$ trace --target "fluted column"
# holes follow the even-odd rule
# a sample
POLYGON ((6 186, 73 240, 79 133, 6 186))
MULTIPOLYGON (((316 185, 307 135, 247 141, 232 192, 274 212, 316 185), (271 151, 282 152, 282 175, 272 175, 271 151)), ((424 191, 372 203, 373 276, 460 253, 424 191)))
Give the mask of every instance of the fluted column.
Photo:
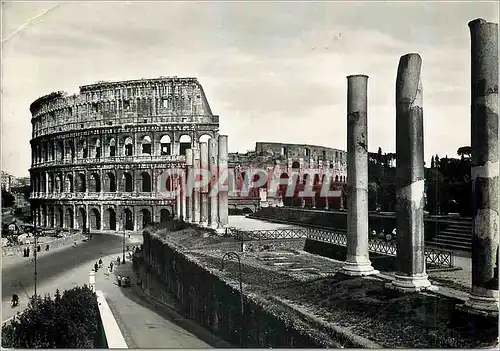
POLYGON ((181 179, 179 175, 176 175, 175 182, 175 199, 176 197, 175 219, 180 219, 182 215, 182 208, 181 210, 182 205, 181 192, 182 194, 181 185, 181 179))
POLYGON ((469 23, 471 39, 471 129, 472 166, 471 170, 473 211, 472 264, 472 288, 465 306, 470 312, 478 312, 494 314, 498 314, 499 304, 498 262, 499 238, 499 188, 498 123, 498 24, 487 22, 482 19, 477 19, 469 23))
POLYGON ((367 91, 368 75, 353 75, 347 77, 347 140, 348 184, 349 200, 347 218, 347 256, 343 271, 349 275, 367 275, 377 273, 371 265, 368 252, 368 152, 367 107, 367 91))
POLYGON ((228 224, 228 191, 227 187, 229 183, 228 174, 228 135, 219 135, 218 140, 218 177, 221 177, 225 180, 219 188, 218 195, 218 207, 219 227, 220 231, 224 231, 228 224))
MULTIPOLYGON (((193 193, 192 200, 193 204, 192 209, 192 223, 196 224, 200 224, 200 190, 198 185, 193 187, 193 193)), ((200 150, 201 149, 197 148, 192 149, 193 168, 195 171, 193 175, 193 183, 198 183, 196 178, 199 178, 198 173, 200 166, 200 150)))
POLYGON ((187 149, 185 154, 186 158, 186 178, 185 176, 186 182, 185 197, 186 201, 185 212, 185 218, 184 218, 186 222, 191 222, 192 214, 192 195, 193 185, 191 184, 193 180, 190 174, 192 168, 193 162, 193 153, 192 149, 187 149))
MULTIPOLYGON (((426 272, 424 237, 424 163, 423 118, 423 94, 421 76, 422 59, 418 54, 413 53, 402 56, 399 63, 396 82, 396 156, 397 160, 396 175, 397 180, 396 225, 397 235, 396 239, 398 271, 391 286, 406 291, 414 291, 432 287, 426 272)), ((349 176, 348 181, 352 181, 349 176)))
POLYGON ((218 196, 216 192, 212 191, 216 186, 217 182, 218 166, 218 146, 217 139, 212 138, 208 140, 208 155, 209 169, 211 176, 211 180, 209 186, 210 193, 209 194, 209 213, 208 226, 213 229, 218 229, 218 196))
MULTIPOLYGON (((201 194, 200 213, 200 224, 204 227, 208 227, 208 200, 209 202, 208 195, 208 185, 203 185, 200 190, 201 194)), ((202 176, 205 177, 206 176, 205 172, 208 171, 208 144, 205 142, 200 142, 200 167, 202 172, 202 176)), ((202 181, 205 183, 207 179, 203 178, 202 181)))

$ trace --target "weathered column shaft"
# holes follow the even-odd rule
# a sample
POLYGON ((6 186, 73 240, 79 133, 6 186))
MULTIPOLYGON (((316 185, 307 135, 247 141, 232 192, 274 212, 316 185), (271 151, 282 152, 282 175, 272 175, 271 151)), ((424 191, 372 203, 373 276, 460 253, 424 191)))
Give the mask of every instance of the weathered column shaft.
POLYGON ((469 23, 471 38, 471 130, 472 165, 471 172, 473 199, 472 273, 472 290, 469 304, 479 309, 492 310, 498 310, 498 270, 499 226, 499 190, 498 123, 498 23, 488 23, 480 18, 469 23))
POLYGON ((181 188, 181 181, 180 176, 176 175, 175 178, 175 185, 174 183, 176 198, 176 210, 175 217, 176 219, 180 219, 182 215, 182 211, 181 188))
MULTIPOLYGON (((208 194, 208 185, 202 185, 204 186, 200 189, 201 193, 200 214, 200 220, 203 226, 208 225, 208 215, 209 217, 208 208, 208 201, 209 203, 208 194)), ((201 170, 203 171, 202 176, 204 177, 206 176, 205 172, 208 171, 208 144, 205 142, 200 142, 200 158, 201 170)), ((206 179, 201 180, 205 183, 206 179)))
MULTIPOLYGON (((200 223, 200 190, 198 185, 193 188, 193 196, 192 200, 193 204, 192 211, 192 223, 196 223, 196 224, 200 223)), ((200 148, 195 148, 192 153, 193 161, 193 168, 195 171, 196 177, 193 177, 193 185, 196 181, 196 184, 199 177, 197 172, 199 171, 200 167, 200 148)))
MULTIPOLYGON (((396 157, 397 161, 396 176, 397 180, 396 225, 397 235, 396 239, 397 249, 397 258, 399 266, 398 276, 405 287, 417 290, 431 286, 426 274, 424 243, 424 152, 423 129, 423 95, 421 77, 421 70, 422 60, 418 54, 413 53, 402 56, 399 63, 396 82, 396 157)), ((399 284, 396 278, 395 286, 399 284)))
POLYGON ((348 86, 347 99, 347 163, 349 200, 347 218, 347 256, 344 271, 349 274, 359 274, 375 273, 368 257, 368 149, 367 110, 367 93, 368 75, 353 75, 347 77, 348 86))
POLYGON ((209 156, 208 158, 210 174, 211 174, 211 181, 209 187, 210 192, 209 195, 209 214, 208 225, 213 229, 218 229, 218 194, 211 192, 217 182, 218 166, 218 146, 217 139, 213 138, 208 140, 208 152, 209 156))
POLYGON ((186 185, 184 191, 185 197, 185 202, 186 204, 184 208, 184 219, 186 222, 190 222, 192 217, 192 188, 193 190, 192 181, 190 174, 193 163, 193 154, 192 149, 187 149, 185 154, 186 158, 186 166, 185 183, 186 185))
POLYGON ((218 197, 218 211, 219 223, 220 227, 225 228, 228 224, 228 190, 223 188, 229 183, 228 162, 228 135, 219 135, 218 140, 218 168, 219 176, 225 177, 224 186, 219 188, 218 197))

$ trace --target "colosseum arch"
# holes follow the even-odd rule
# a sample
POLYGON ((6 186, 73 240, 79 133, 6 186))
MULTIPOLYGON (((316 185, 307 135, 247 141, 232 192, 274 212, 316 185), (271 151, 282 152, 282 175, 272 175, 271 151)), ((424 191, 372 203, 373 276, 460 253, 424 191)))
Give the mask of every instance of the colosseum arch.
POLYGON ((78 178, 78 192, 86 192, 86 177, 84 173, 79 173, 78 178))
POLYGON ((192 147, 192 143, 191 136, 184 134, 185 135, 181 135, 179 139, 180 149, 180 155, 184 155, 186 154, 186 150, 191 148, 192 147))
POLYGON ((87 221, 86 212, 85 208, 81 207, 78 210, 77 215, 78 229, 86 229, 87 227, 87 221))
POLYGON ((199 141, 200 143, 204 142, 208 143, 208 142, 212 137, 211 135, 207 134, 203 134, 199 137, 199 141))
POLYGON ((53 191, 54 193, 54 177, 51 173, 48 177, 48 192, 52 193, 53 191))
POLYGON ((85 140, 81 140, 80 143, 80 147, 81 157, 83 158, 87 158, 88 154, 87 142, 85 140))
POLYGON ((125 208, 124 210, 123 208, 123 217, 125 230, 133 231, 134 229, 134 221, 132 212, 129 208, 125 208))
POLYGON ((150 174, 147 172, 142 172, 141 175, 141 191, 144 192, 151 192, 152 190, 152 183, 150 174))
POLYGON ((160 210, 160 223, 163 224, 167 223, 170 219, 171 218, 171 214, 169 210, 164 208, 160 210))
POLYGON ((62 186, 61 175, 59 174, 58 173, 55 177, 55 192, 59 193, 63 192, 62 186))
POLYGON ((68 149, 67 151, 69 155, 72 161, 75 157, 75 148, 74 144, 72 140, 69 140, 67 143, 68 149))
POLYGON ((96 208, 91 208, 89 215, 90 225, 90 229, 93 230, 101 230, 101 218, 99 210, 96 208))
POLYGON ((95 153, 95 158, 100 158, 101 156, 101 143, 100 139, 96 138, 94 139, 95 153))
POLYGON ((104 221, 103 226, 105 230, 109 230, 116 231, 117 229, 117 221, 116 212, 114 208, 113 207, 109 207, 105 210, 104 215, 104 221))
POLYGON ((105 192, 116 192, 117 189, 116 184, 116 178, 114 173, 112 172, 108 172, 106 175, 107 179, 106 184, 107 185, 105 190, 107 191, 105 192))
POLYGON ((67 174, 65 178, 65 192, 73 193, 74 189, 73 182, 73 178, 72 174, 67 174))
POLYGON ((132 176, 130 173, 126 172, 124 172, 122 176, 123 191, 126 192, 133 192, 133 181, 132 176))
POLYGON ((109 148, 109 156, 111 157, 115 157, 116 155, 116 141, 114 137, 110 138, 108 142, 109 148))
POLYGON ((152 153, 152 143, 151 138, 147 135, 142 138, 141 147, 142 145, 142 150, 141 150, 143 155, 151 155, 152 153))
POLYGON ((160 149, 161 155, 171 155, 172 148, 171 145, 171 139, 169 135, 163 135, 160 140, 160 149))
POLYGON ((62 160, 64 157, 64 145, 62 140, 58 140, 57 142, 56 140, 56 159, 58 160, 62 160))
POLYGON ((74 229, 74 219, 73 212, 72 208, 68 207, 66 210, 65 217, 65 224, 66 228, 73 229, 74 229))
POLYGON ((133 142, 131 137, 126 137, 124 141, 124 150, 125 156, 133 156, 133 142))
POLYGON ((139 229, 143 229, 150 225, 152 222, 151 210, 144 208, 140 210, 140 218, 141 228, 139 229))
POLYGON ((100 175, 97 173, 95 172, 90 175, 89 193, 90 192, 100 192, 101 190, 101 186, 100 175))

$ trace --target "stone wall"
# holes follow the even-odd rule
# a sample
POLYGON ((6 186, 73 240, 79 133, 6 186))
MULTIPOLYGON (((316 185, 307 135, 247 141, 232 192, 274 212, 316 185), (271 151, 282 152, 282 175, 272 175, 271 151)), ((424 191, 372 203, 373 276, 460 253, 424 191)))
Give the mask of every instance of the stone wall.
POLYGON ((218 277, 215 271, 202 266, 193 258, 181 252, 179 248, 165 242, 156 235, 145 232, 143 257, 139 260, 140 272, 144 290, 147 294, 163 303, 173 306, 187 317, 193 320, 219 337, 234 345, 240 345, 240 321, 244 320, 243 331, 243 344, 248 347, 340 347, 331 341, 326 344, 324 340, 329 338, 319 336, 322 332, 309 327, 302 330, 296 326, 299 318, 286 318, 287 313, 282 310, 276 304, 252 294, 246 295, 244 299, 244 318, 241 319, 239 290, 237 285, 231 286, 218 277))
MULTIPOLYGON (((347 212, 338 212, 311 210, 299 208, 277 207, 266 207, 251 215, 252 218, 310 226, 316 226, 347 231, 347 212)), ((396 226, 396 220, 395 215, 369 214, 369 226, 370 230, 376 230, 378 234, 383 228, 386 233, 390 233, 396 226)), ((450 223, 442 220, 438 220, 430 218, 424 219, 425 227, 425 240, 431 240, 436 237, 439 232, 444 231, 450 223)))
MULTIPOLYGON (((62 238, 56 238, 53 240, 39 244, 41 247, 41 251, 45 252, 45 248, 48 243, 49 246, 49 250, 53 250, 63 246, 71 244, 75 241, 79 242, 83 240, 85 236, 80 233, 72 235, 62 238)), ((18 255, 22 256, 24 248, 30 247, 30 257, 34 256, 32 252, 33 248, 33 244, 28 244, 24 245, 12 246, 6 247, 2 247, 2 256, 7 256, 18 255)))

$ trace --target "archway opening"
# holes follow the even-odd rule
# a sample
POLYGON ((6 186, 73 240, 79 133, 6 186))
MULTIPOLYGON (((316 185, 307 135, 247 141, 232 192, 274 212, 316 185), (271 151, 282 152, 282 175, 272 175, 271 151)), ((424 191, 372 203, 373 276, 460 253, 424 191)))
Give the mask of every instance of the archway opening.
POLYGON ((179 140, 180 148, 180 155, 184 155, 186 154, 186 150, 191 148, 191 137, 188 135, 182 135, 179 140))
POLYGON ((133 146, 132 139, 129 137, 128 136, 125 140, 124 144, 125 156, 132 156, 133 154, 133 146))
POLYGON ((74 229, 73 211, 71 208, 67 208, 66 213, 65 221, 66 225, 67 228, 74 229))
POLYGON ((149 155, 151 155, 152 150, 152 146, 151 139, 149 136, 144 136, 142 140, 142 154, 149 155))
POLYGON ((163 135, 160 140, 161 154, 162 155, 171 155, 171 140, 169 135, 163 135))
POLYGON ((200 136, 199 141, 201 143, 208 143, 208 142, 211 138, 211 136, 207 134, 204 134, 200 136))
POLYGON ((244 215, 250 214, 254 212, 250 209, 251 208, 246 207, 242 209, 241 213, 244 215))
POLYGON ((112 208, 108 208, 105 213, 105 228, 116 232, 117 228, 116 213, 114 209, 112 208))
POLYGON ((124 210, 125 230, 133 231, 134 229, 134 224, 132 212, 129 208, 125 208, 124 210))
POLYGON ((64 224, 64 213, 62 208, 60 207, 56 210, 57 220, 57 226, 61 228, 63 228, 64 224))
POLYGON ((292 164, 292 167, 290 168, 295 169, 299 169, 300 167, 300 163, 298 161, 294 161, 292 164))
POLYGON ((124 186, 124 191, 127 192, 132 192, 133 190, 133 186, 132 177, 129 173, 125 173, 123 174, 124 186))
POLYGON ((86 231, 87 227, 87 225, 86 212, 84 208, 79 208, 78 213, 78 229, 82 229, 82 230, 86 231))
POLYGON ((100 192, 101 190, 101 183, 99 174, 95 173, 92 173, 91 176, 90 188, 90 192, 100 192))
POLYGON ((141 210, 142 224, 142 230, 151 224, 151 214, 149 210, 147 209, 143 209, 141 210))
POLYGON ((116 155, 116 142, 114 138, 111 138, 109 141, 109 156, 111 157, 115 157, 116 155))
POLYGON ((151 192, 151 177, 148 172, 143 172, 142 174, 141 172, 142 184, 142 192, 151 192))
POLYGON ((101 230, 101 222, 100 215, 99 211, 95 208, 91 208, 93 209, 90 212, 90 226, 91 230, 101 230))
POLYGON ((73 176, 71 174, 67 174, 65 180, 65 192, 73 193, 72 192, 74 191, 73 186, 73 176))
POLYGON ((81 173, 79 175, 79 192, 86 192, 86 181, 85 174, 81 173))
POLYGON ((107 172, 108 182, 108 191, 111 192, 116 192, 116 179, 114 174, 110 172, 108 174, 107 172))
POLYGON ((171 218, 170 211, 166 209, 161 209, 160 212, 160 223, 163 224, 167 223, 170 219, 171 218))

